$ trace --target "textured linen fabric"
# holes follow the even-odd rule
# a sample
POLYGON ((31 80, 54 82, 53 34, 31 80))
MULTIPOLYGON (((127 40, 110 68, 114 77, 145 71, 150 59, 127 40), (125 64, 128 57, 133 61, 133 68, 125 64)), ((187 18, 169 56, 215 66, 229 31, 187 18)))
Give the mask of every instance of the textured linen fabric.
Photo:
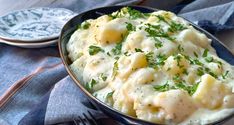
MULTIPOLYGON (((0 44, 0 102, 0 125, 32 125, 53 124, 67 122, 75 120, 83 117, 83 113, 91 112, 97 119, 102 119, 99 123, 103 125, 108 124, 114 124, 114 122, 100 111, 92 108, 84 94, 81 91, 75 84, 67 74, 59 56, 57 47, 50 47, 39 49, 26 49, 14 47, 2 44, 0 44)), ((175 6, 171 3, 161 9, 171 10, 177 13, 181 16, 199 25, 213 33, 227 29, 231 29, 234 28, 234 8, 233 10, 234 2, 231 0, 223 0, 219 1, 209 0, 195 0, 197 1, 182 2, 175 6)), ((137 0, 105 0, 101 2, 101 0, 73 0, 64 2, 64 4, 54 3, 49 7, 62 7, 70 9, 78 13, 89 9, 102 6, 122 4, 124 5, 141 2, 137 0)), ((151 2, 147 5, 158 8, 160 7, 160 1, 151 2)), ((229 121, 226 125, 231 125, 233 121, 229 121)))

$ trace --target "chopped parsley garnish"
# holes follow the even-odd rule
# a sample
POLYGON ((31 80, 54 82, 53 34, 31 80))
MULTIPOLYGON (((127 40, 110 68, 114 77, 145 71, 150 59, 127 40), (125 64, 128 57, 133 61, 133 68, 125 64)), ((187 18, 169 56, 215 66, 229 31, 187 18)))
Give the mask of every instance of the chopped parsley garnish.
POLYGON ((197 75, 200 76, 204 75, 205 73, 209 74, 215 78, 217 78, 219 77, 208 68, 206 67, 199 67, 197 70, 197 75))
POLYGON ((165 60, 167 59, 166 55, 160 54, 156 56, 156 60, 154 57, 154 53, 152 52, 150 52, 146 54, 146 57, 148 64, 149 67, 156 69, 157 67, 165 64, 165 60))
POLYGON ((88 29, 89 28, 91 24, 88 22, 87 21, 83 22, 80 26, 79 24, 77 29, 88 29))
POLYGON ((161 15, 156 15, 156 16, 159 20, 160 21, 167 23, 170 27, 169 27, 168 31, 172 32, 173 33, 178 31, 182 31, 183 30, 188 28, 186 27, 182 24, 178 23, 174 21, 169 22, 165 19, 166 18, 161 15))
POLYGON ((207 57, 208 53, 209 50, 207 49, 205 49, 202 55, 203 57, 207 57))
POLYGON ((167 81, 164 85, 155 85, 154 88, 156 91, 163 92, 167 91, 171 88, 170 87, 168 83, 167 81))
POLYGON ((158 20, 166 23, 169 24, 167 20, 166 22, 166 19, 161 15, 157 15, 155 16, 159 19, 158 20))
POLYGON ((173 79, 173 80, 175 84, 176 85, 171 88, 176 89, 182 89, 186 91, 191 95, 194 95, 192 94, 196 91, 198 84, 199 83, 192 85, 186 85, 184 80, 183 80, 178 74, 174 76, 173 79))
POLYGON ((129 32, 131 31, 135 31, 136 29, 136 27, 130 23, 126 22, 127 26, 126 24, 126 27, 129 32))
POLYGON ((109 56, 111 56, 110 52, 105 53, 109 56))
POLYGON ((126 17, 128 15, 130 19, 144 18, 149 16, 149 14, 140 12, 140 11, 133 9, 129 7, 125 7, 123 8, 119 11, 118 11, 115 13, 109 15, 107 15, 113 19, 117 18, 126 17))
POLYGON ((93 79, 91 79, 91 81, 85 84, 85 88, 89 91, 93 91, 92 90, 95 84, 96 86, 97 82, 93 79))
POLYGON ((173 78, 172 78, 175 83, 181 83, 185 81, 179 77, 181 76, 179 74, 175 74, 177 75, 173 76, 173 78))
POLYGON ((218 77, 215 73, 211 72, 208 72, 208 74, 209 74, 215 78, 219 78, 218 77))
POLYGON ((130 56, 131 55, 127 52, 124 52, 125 57, 126 56, 130 56))
POLYGON ((97 46, 92 45, 90 46, 89 47, 89 53, 90 55, 94 55, 98 53, 99 52, 104 52, 104 50, 97 46))
POLYGON ((107 99, 112 97, 114 92, 114 91, 110 92, 106 95, 106 97, 107 99))
POLYGON ((182 89, 188 92, 190 94, 188 95, 193 95, 196 91, 199 84, 197 83, 198 84, 190 85, 191 86, 187 85, 183 84, 184 83, 176 83, 175 86, 176 89, 182 89))
POLYGON ((112 74, 112 76, 114 79, 117 74, 118 72, 118 65, 117 60, 114 64, 112 74))
POLYGON ((183 52, 184 50, 184 49, 180 43, 177 48, 179 52, 183 52))
POLYGON ((204 75, 204 72, 202 67, 199 67, 197 70, 197 75, 200 76, 204 75))
POLYGON ((201 63, 198 59, 193 59, 192 62, 192 64, 194 64, 202 66, 205 64, 201 63))
POLYGON ((157 68, 157 66, 155 62, 156 62, 154 58, 154 53, 152 52, 150 52, 145 55, 148 63, 148 66, 155 69, 157 68))
POLYGON ((180 60, 181 62, 182 56, 180 55, 175 55, 174 58, 175 61, 176 59, 177 63, 178 68, 179 67, 183 67, 184 66, 180 65, 180 60))
POLYGON ((210 57, 205 57, 205 61, 210 63, 211 62, 214 60, 213 57, 209 56, 210 57))
MULTIPOLYGON (((178 82, 176 81, 174 81, 175 85, 174 86, 170 86, 168 83, 168 81, 163 85, 156 85, 152 87, 157 91, 162 92, 163 92, 167 91, 171 89, 181 89, 186 91, 190 94, 188 95, 193 95, 197 89, 197 88, 199 84, 200 83, 197 83, 193 85, 185 85, 183 82, 183 80, 178 82)), ((177 78, 180 80, 181 80, 181 78, 177 78)))
MULTIPOLYGON (((128 18, 132 19, 143 18, 146 16, 148 16, 139 11, 131 8, 130 7, 126 7, 127 13, 128 13, 130 17, 128 18)), ((124 7, 123 9, 125 9, 124 7)))
POLYGON ((116 45, 111 51, 114 55, 120 55, 121 53, 122 46, 122 42, 118 43, 116 45))
POLYGON ((115 59, 116 60, 117 60, 121 57, 117 56, 113 58, 115 59))
POLYGON ((179 31, 183 31, 181 30, 187 29, 185 26, 179 23, 177 23, 174 21, 173 20, 170 24, 170 28, 168 30, 173 33, 179 31))
POLYGON ((158 55, 157 56, 156 64, 159 65, 164 65, 165 63, 166 58, 167 59, 166 55, 160 54, 158 55))
POLYGON ((117 12, 107 15, 113 19, 118 18, 124 17, 123 16, 120 11, 115 11, 117 12))
POLYGON ((198 58, 198 55, 195 51, 193 52, 194 56, 198 58))
POLYGON ((222 73, 222 78, 225 79, 226 79, 227 75, 228 75, 229 71, 226 71, 223 75, 222 73))
POLYGON ((165 32, 164 31, 161 27, 160 25, 156 25, 146 24, 146 26, 145 30, 148 34, 148 36, 153 38, 157 41, 158 41, 157 38, 157 37, 161 37, 167 39, 171 41, 172 41, 176 40, 170 36, 165 32))
POLYGON ((135 48, 135 51, 138 52, 143 52, 141 49, 137 48, 135 48))
POLYGON ((155 46, 157 49, 162 47, 163 45, 161 41, 160 42, 157 38, 153 38, 156 40, 155 46))
POLYGON ((101 72, 100 77, 103 81, 106 81, 107 77, 106 74, 105 76, 103 72, 102 74, 101 72))

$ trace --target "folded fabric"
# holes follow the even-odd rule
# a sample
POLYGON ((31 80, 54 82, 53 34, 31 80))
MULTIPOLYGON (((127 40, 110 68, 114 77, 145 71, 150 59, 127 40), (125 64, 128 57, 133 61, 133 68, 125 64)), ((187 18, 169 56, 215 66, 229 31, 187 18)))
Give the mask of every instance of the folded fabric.
MULTIPOLYGON (((84 114, 88 114, 91 113, 97 120, 102 119, 98 122, 103 125, 116 124, 120 124, 93 107, 84 95, 67 74, 59 57, 57 47, 51 47, 40 49, 23 49, 0 44, 0 96, 1 94, 0 103, 0 125, 14 125, 18 124, 23 125, 40 125, 44 124, 73 123, 79 119, 84 118, 84 114)), ((216 1, 210 0, 198 0, 185 3, 181 3, 176 7, 169 6, 163 9, 171 10, 178 13, 181 16, 206 28, 212 29, 212 33, 222 30, 234 28, 233 12, 234 2, 231 0, 216 1)), ((52 3, 51 7, 62 7, 70 9, 77 12, 81 12, 95 7, 120 4, 131 4, 141 2, 137 0, 107 0, 100 2, 97 0, 92 0, 88 1, 80 0, 78 1, 72 0, 63 5, 56 3, 52 3)), ((149 3, 154 3, 154 7, 160 6, 160 0, 156 3, 152 2, 149 3)), ((232 121, 225 123, 231 125, 232 121)))

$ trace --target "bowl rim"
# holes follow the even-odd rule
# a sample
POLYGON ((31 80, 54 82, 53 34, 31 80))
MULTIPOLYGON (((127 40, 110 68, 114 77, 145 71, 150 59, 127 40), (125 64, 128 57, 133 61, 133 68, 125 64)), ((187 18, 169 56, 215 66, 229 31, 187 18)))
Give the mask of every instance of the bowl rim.
MULTIPOLYGON (((136 5, 112 5, 114 6, 109 6, 99 7, 87 10, 88 11, 84 11, 71 18, 71 19, 66 22, 61 31, 59 36, 58 43, 59 53, 66 70, 77 86, 90 98, 100 105, 104 106, 106 108, 111 111, 116 113, 119 115, 124 116, 124 119, 128 121, 129 121, 128 119, 134 120, 143 123, 157 125, 162 125, 164 124, 155 123, 148 121, 139 119, 135 117, 131 116, 130 116, 119 111, 108 105, 95 97, 88 91, 84 88, 82 84, 76 77, 76 76, 70 68, 70 67, 66 61, 65 56, 63 53, 62 44, 62 38, 64 34, 64 29, 66 25, 70 23, 71 20, 90 11, 109 8, 114 7, 136 7, 150 10, 154 11, 158 11, 161 9, 158 9, 146 6, 136 5)), ((217 41, 218 42, 233 55, 234 55, 234 53, 232 53, 228 47, 214 36, 208 32, 197 25, 186 19, 182 17, 177 15, 177 16, 182 18, 188 22, 188 23, 194 27, 199 30, 207 36, 208 33, 209 37, 207 38, 211 38, 217 41)), ((233 113, 217 121, 208 124, 218 124, 223 123, 229 120, 233 117, 234 117, 234 111, 233 113)), ((65 50, 67 51, 66 48, 65 50)))

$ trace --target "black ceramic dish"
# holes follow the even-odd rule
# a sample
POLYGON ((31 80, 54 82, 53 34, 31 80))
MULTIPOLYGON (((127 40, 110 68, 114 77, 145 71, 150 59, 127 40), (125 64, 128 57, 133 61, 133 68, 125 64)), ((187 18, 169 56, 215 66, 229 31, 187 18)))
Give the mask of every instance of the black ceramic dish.
MULTIPOLYGON (((88 19, 95 19, 102 15, 103 14, 109 14, 120 9, 125 6, 111 6, 107 7, 104 7, 90 10, 82 13, 72 18, 71 20, 66 23, 61 32, 59 40, 59 47, 60 55, 67 71, 71 77, 82 91, 87 95, 87 97, 92 103, 106 114, 118 121, 119 121, 125 124, 137 124, 152 125, 156 125, 156 124, 141 120, 137 119, 137 118, 126 115, 114 109, 97 99, 90 93, 84 88, 70 68, 69 66, 71 62, 68 57, 68 54, 66 49, 66 45, 70 38, 72 34, 77 28, 78 24, 79 24, 88 19)), ((231 64, 232 65, 234 65, 234 55, 217 39, 206 31, 191 23, 196 29, 205 34, 206 34, 206 36, 212 40, 212 45, 216 50, 219 57, 225 60, 231 64)), ((135 6, 129 6, 131 7, 142 12, 147 13, 155 11, 159 10, 147 7, 135 6)), ((230 119, 234 116, 234 112, 233 114, 229 116, 224 119, 214 122, 213 124, 221 124, 230 119)))

